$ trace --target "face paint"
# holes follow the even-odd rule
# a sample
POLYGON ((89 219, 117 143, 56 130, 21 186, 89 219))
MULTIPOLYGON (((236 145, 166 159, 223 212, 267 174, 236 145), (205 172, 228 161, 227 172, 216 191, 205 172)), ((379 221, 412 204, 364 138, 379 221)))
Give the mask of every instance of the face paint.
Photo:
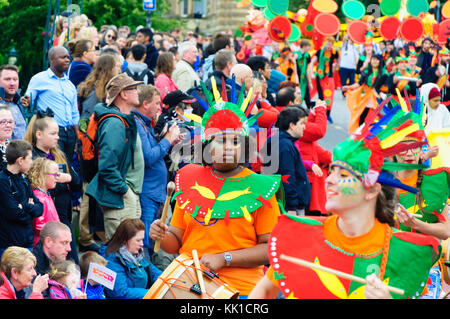
POLYGON ((339 211, 355 207, 359 205, 363 199, 364 187, 360 179, 359 179, 349 171, 338 166, 334 166, 326 181, 327 199, 326 208, 330 211, 339 211))
POLYGON ((341 197, 341 203, 345 205, 353 203, 357 201, 364 188, 361 181, 354 176, 348 171, 342 168, 340 172, 340 177, 337 184, 341 197))

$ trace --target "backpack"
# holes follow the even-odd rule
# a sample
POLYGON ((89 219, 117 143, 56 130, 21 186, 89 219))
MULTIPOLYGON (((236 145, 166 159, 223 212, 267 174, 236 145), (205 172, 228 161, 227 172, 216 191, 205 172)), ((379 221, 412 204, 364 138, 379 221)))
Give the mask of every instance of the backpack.
POLYGON ((154 85, 154 76, 153 72, 149 69, 148 68, 139 73, 137 72, 131 72, 131 70, 127 68, 125 71, 125 73, 131 77, 136 81, 141 81, 145 83, 146 84, 150 84, 154 85), (147 81, 145 81, 145 77, 147 76, 147 81))
MULTIPOLYGON (((98 146, 97 132, 100 125, 104 120, 110 117, 116 117, 120 119, 126 129, 129 127, 128 122, 120 116, 116 114, 110 113, 97 118, 94 112, 87 121, 80 123, 78 136, 79 144, 77 148, 78 156, 80 163, 80 170, 83 177, 86 182, 90 182, 96 174, 98 170, 98 146)), ((129 140, 127 137, 125 143, 129 140)))

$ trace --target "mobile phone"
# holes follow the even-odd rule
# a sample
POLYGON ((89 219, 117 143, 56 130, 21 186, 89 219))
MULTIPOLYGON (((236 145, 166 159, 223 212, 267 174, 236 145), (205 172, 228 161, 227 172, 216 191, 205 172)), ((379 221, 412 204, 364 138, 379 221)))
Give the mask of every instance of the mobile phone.
POLYGON ((59 172, 66 173, 67 171, 67 167, 65 163, 58 163, 58 168, 59 172))

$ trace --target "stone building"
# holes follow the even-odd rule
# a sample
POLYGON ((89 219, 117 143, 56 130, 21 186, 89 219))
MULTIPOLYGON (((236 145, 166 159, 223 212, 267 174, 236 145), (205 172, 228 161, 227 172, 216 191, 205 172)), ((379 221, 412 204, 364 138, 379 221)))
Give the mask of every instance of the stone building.
POLYGON ((171 17, 180 17, 188 20, 187 25, 186 23, 187 28, 193 31, 197 31, 201 34, 209 33, 214 34, 220 31, 231 30, 233 34, 236 29, 245 23, 248 11, 248 7, 238 8, 236 0, 169 0, 171 4, 171 17))

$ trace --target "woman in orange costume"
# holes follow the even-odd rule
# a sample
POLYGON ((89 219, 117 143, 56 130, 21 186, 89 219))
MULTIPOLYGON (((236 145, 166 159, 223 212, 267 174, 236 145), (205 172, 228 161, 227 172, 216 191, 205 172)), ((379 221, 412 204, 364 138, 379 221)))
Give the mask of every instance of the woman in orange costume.
POLYGON ((226 91, 218 92, 213 82, 214 99, 202 82, 208 103, 197 98, 206 111, 201 121, 202 156, 203 164, 189 164, 180 169, 175 178, 175 192, 176 204, 169 227, 157 219, 150 228, 150 237, 154 240, 161 240, 161 248, 169 254, 184 253, 191 254, 192 250, 197 250, 201 263, 216 273, 225 281, 238 290, 242 296, 247 296, 263 275, 263 266, 268 263, 267 248, 267 240, 278 218, 279 210, 276 194, 281 184, 281 176, 256 174, 244 166, 249 161, 242 156, 249 155, 248 146, 249 127, 256 122, 258 115, 248 118, 248 113, 243 111, 253 109, 254 103, 247 105, 251 96, 243 100, 243 87, 238 99, 232 91, 228 103, 226 91))
POLYGON ((348 91, 346 98, 347 98, 347 104, 350 114, 350 118, 348 128, 349 133, 355 132, 359 126, 363 123, 365 118, 369 114, 371 109, 375 109, 378 104, 377 99, 381 99, 380 95, 382 87, 387 81, 388 76, 381 63, 381 58, 375 54, 371 59, 370 64, 362 73, 358 83, 351 85, 343 86, 342 91, 348 91))
POLYGON ((326 218, 299 217, 285 213, 281 216, 269 239, 269 247, 268 251, 271 265, 265 276, 250 293, 249 298, 275 298, 280 291, 287 298, 318 299, 343 299, 366 298, 382 299, 399 298, 417 298, 423 290, 427 281, 430 268, 439 258, 441 248, 436 238, 420 234, 400 231, 394 228, 394 206, 396 193, 392 186, 411 189, 394 178, 392 174, 392 163, 383 161, 385 156, 405 149, 396 147, 400 139, 413 129, 422 130, 419 117, 397 109, 375 124, 371 121, 357 134, 352 135, 334 148, 330 174, 326 182, 328 200, 326 206, 333 214, 326 218), (339 275, 314 268, 322 266, 366 279, 365 284, 355 280, 344 279, 339 275), (403 293, 393 293, 386 285, 402 289, 403 293), (308 267, 297 265, 302 260, 314 265, 308 267), (404 271, 411 268, 415 271, 404 271))

